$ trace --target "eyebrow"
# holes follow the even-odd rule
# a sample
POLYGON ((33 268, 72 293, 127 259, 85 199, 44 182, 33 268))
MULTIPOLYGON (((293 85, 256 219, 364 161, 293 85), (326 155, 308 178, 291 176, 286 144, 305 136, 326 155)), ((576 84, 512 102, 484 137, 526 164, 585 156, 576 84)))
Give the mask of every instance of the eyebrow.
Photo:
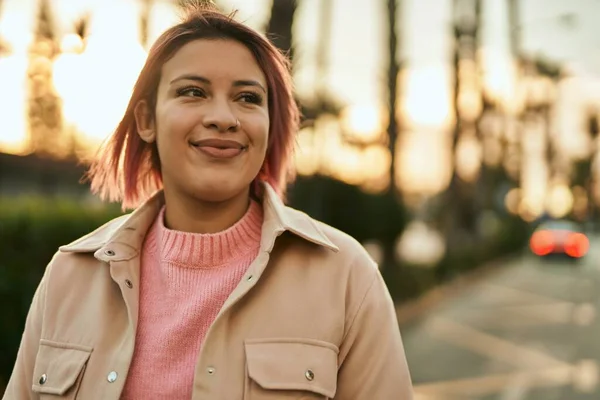
MULTIPOLYGON (((185 80, 189 80, 198 82, 210 85, 212 81, 202 76, 191 74, 185 74, 171 80, 170 84, 176 83, 178 81, 185 80)), ((256 87, 262 90, 266 94, 267 92, 263 85, 257 81, 249 79, 251 80, 238 80, 234 81, 233 85, 234 87, 251 86, 256 87)))

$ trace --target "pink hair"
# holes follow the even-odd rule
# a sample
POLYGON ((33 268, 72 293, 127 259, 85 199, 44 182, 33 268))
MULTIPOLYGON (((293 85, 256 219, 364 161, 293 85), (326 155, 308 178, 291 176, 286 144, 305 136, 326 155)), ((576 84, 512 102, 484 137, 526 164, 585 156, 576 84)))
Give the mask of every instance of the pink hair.
POLYGON ((215 11, 196 8, 188 11, 183 21, 164 32, 153 45, 135 85, 124 116, 114 132, 100 148, 96 158, 92 162, 87 176, 90 181, 92 192, 109 201, 120 201, 124 210, 136 207, 162 186, 161 170, 156 145, 144 142, 138 135, 134 114, 135 107, 141 100, 147 100, 154 111, 162 66, 183 46, 191 41, 199 39, 224 39, 235 40, 245 45, 253 54, 266 77, 268 89, 268 106, 270 119, 269 140, 266 158, 259 174, 252 185, 253 194, 259 197, 263 196, 259 180, 268 182, 283 199, 288 184, 294 177, 291 157, 294 149, 294 137, 299 125, 299 109, 294 99, 289 60, 275 46, 257 32, 234 20, 232 15, 227 16, 215 11))

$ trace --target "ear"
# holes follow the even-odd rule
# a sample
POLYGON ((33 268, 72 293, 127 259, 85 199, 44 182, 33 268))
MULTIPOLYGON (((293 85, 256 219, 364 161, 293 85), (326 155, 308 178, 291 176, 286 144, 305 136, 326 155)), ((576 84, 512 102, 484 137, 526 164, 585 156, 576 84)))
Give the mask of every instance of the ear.
POLYGON ((150 109, 147 100, 141 100, 136 106, 134 110, 135 119, 136 123, 137 131, 141 139, 148 143, 153 143, 156 139, 156 134, 154 118, 153 114, 150 109))

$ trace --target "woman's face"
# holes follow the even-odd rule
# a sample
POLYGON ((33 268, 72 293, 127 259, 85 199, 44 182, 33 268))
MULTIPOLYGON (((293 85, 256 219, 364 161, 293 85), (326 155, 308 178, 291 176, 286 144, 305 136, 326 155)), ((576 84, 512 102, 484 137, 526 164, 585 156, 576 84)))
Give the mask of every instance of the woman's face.
POLYGON ((265 76, 249 49, 239 42, 222 39, 211 40, 201 39, 186 44, 163 66, 155 110, 147 110, 147 103, 140 103, 136 110, 136 119, 140 136, 147 142, 156 141, 161 165, 164 190, 205 201, 224 201, 247 194, 251 183, 258 174, 266 156, 269 129, 268 94, 265 76))

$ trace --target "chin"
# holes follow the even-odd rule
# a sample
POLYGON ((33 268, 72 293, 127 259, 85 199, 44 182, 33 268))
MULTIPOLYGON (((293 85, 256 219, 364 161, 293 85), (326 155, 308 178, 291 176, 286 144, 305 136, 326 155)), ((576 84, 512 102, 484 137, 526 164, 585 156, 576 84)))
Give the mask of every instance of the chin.
POLYGON ((192 195, 199 200, 210 202, 222 202, 227 201, 235 197, 248 190, 250 183, 246 185, 233 184, 222 181, 218 182, 203 182, 197 185, 193 188, 191 190, 192 195))

